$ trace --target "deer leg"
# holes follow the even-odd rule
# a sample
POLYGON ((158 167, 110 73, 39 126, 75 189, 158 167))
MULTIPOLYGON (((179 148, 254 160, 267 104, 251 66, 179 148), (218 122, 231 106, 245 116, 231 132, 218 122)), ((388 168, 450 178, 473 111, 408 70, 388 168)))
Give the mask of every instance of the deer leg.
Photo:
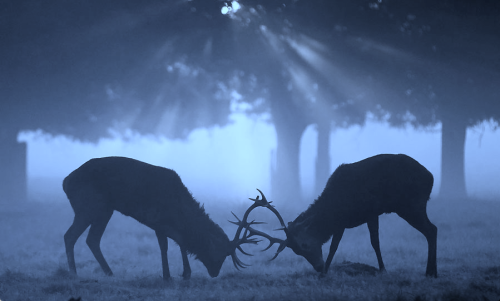
POLYGON ((74 246, 78 239, 81 235, 87 228, 90 224, 90 221, 86 220, 83 216, 75 213, 74 221, 70 227, 65 234, 64 237, 66 252, 68 263, 69 268, 72 273, 76 274, 76 267, 74 255, 74 246))
POLYGON ((105 274, 111 277, 113 274, 111 270, 104 257, 100 248, 100 243, 102 236, 109 221, 113 213, 113 210, 106 210, 100 212, 92 222, 86 242, 105 274))
POLYGON ((424 235, 428 243, 428 258, 426 270, 426 276, 433 277, 437 278, 437 264, 436 260, 437 254, 437 227, 429 221, 426 211, 424 206, 424 209, 416 212, 408 212, 398 213, 398 215, 404 219, 412 226, 424 235))
POLYGON ((158 231, 155 231, 158 241, 161 253, 162 266, 163 274, 163 279, 166 280, 170 279, 170 275, 169 268, 167 253, 168 249, 168 240, 167 236, 163 233, 158 231))
POLYGON ((329 254, 328 254, 324 269, 323 274, 326 274, 328 270, 333 258, 335 253, 336 253, 338 246, 343 235, 345 229, 343 228, 335 231, 334 232, 332 238, 329 254))
POLYGON ((180 246, 181 253, 183 262, 183 272, 182 277, 186 280, 190 279, 191 275, 191 270, 188 258, 186 249, 182 246, 180 246))
POLYGON ((368 221, 367 224, 369 230, 371 243, 372 246, 375 251, 379 266, 379 271, 383 272, 385 269, 381 254, 379 240, 379 220, 378 216, 376 216, 368 221))

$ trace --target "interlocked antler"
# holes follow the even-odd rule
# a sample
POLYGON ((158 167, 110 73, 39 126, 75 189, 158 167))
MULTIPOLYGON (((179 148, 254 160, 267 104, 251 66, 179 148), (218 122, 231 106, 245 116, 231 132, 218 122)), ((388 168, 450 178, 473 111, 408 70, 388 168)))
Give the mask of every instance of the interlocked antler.
POLYGON ((256 244, 260 241, 255 239, 250 239, 251 233, 249 236, 249 231, 247 227, 252 224, 256 224, 260 222, 253 221, 249 223, 247 219, 251 211, 256 208, 265 205, 257 198, 253 204, 247 209, 241 221, 232 211, 233 216, 235 216, 237 220, 236 222, 228 221, 238 226, 235 236, 232 242, 234 249, 231 254, 234 266, 239 270, 239 268, 245 268, 250 265, 244 263, 237 257, 236 252, 236 248, 245 255, 254 256, 244 251, 240 246, 244 243, 249 243, 256 244), (240 234, 244 227, 245 231, 242 238, 240 238, 240 234))
MULTIPOLYGON (((254 204, 248 208, 241 221, 232 211, 233 216, 238 220, 236 222, 230 221, 232 223, 238 226, 233 243, 235 243, 235 250, 237 249, 245 255, 253 256, 245 251, 239 246, 243 243, 251 243, 256 244, 259 240, 249 238, 253 236, 261 236, 269 240, 269 245, 261 251, 265 251, 272 247, 274 244, 279 243, 279 246, 277 252, 271 260, 273 260, 287 247, 287 242, 288 241, 273 237, 263 232, 257 230, 251 227, 253 225, 260 224, 264 224, 264 222, 258 222, 254 221, 248 222, 247 220, 248 216, 252 210, 258 207, 264 207, 270 209, 278 218, 282 226, 283 227, 277 230, 284 230, 287 234, 287 229, 282 218, 276 209, 267 200, 262 192, 258 189, 262 197, 260 200, 258 195, 255 199, 250 198, 250 200, 254 201, 254 204), (239 237, 243 228, 245 228, 245 231, 241 240, 239 237)), ((238 270, 238 266, 244 268, 249 265, 242 263, 236 256, 236 252, 232 256, 234 265, 238 270)))
MULTIPOLYGON (((275 243, 279 243, 279 246, 275 254, 271 260, 273 260, 285 249, 287 245, 287 241, 277 238, 271 236, 263 232, 254 229, 249 226, 248 229, 250 233, 249 237, 256 235, 261 236, 269 240, 269 245, 261 251, 265 251, 272 247, 275 243)), ((270 204, 273 202, 268 202, 265 196, 261 190, 257 189, 261 195, 263 199, 259 200, 259 196, 256 197, 256 199, 250 199, 256 202, 260 202, 261 206, 269 209, 276 215, 280 222, 282 228, 275 230, 281 230, 285 231, 285 234, 289 234, 288 233, 286 226, 281 216, 277 210, 270 204)))

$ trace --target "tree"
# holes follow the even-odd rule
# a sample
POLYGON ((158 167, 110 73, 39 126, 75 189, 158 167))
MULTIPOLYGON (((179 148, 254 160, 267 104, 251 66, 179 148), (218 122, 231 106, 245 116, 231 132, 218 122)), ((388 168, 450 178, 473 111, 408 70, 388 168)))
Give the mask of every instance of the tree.
POLYGON ((500 46, 500 23, 497 18, 500 8, 498 2, 485 1, 471 2, 467 1, 441 2, 420 1, 416 2, 381 3, 369 10, 365 7, 362 22, 345 25, 358 39, 353 45, 352 53, 366 58, 365 70, 378 80, 378 88, 380 95, 386 95, 379 98, 382 109, 391 114, 388 122, 397 126, 408 122, 418 127, 433 125, 439 121, 442 125, 442 176, 440 193, 444 196, 462 199, 466 194, 464 168, 464 150, 466 128, 487 120, 500 121, 500 107, 497 84, 500 80, 500 55, 497 50, 500 46))
POLYGON ((17 135, 20 130, 44 128, 48 131, 58 133, 74 133, 79 122, 86 125, 80 129, 80 134, 85 138, 95 138, 95 133, 103 130, 110 125, 110 114, 121 106, 96 95, 97 89, 91 84, 92 70, 87 69, 84 62, 73 63, 78 46, 65 45, 69 38, 74 42, 78 41, 70 36, 70 29, 75 27, 75 22, 65 22, 65 27, 58 24, 52 13, 65 19, 64 10, 51 11, 37 1, 11 1, 2 6, 1 27, 5 29, 0 53, 1 61, 0 81, 2 85, 0 97, 2 99, 0 113, 0 197, 2 201, 12 201, 25 198, 26 182, 26 145, 17 143, 17 135), (59 40, 65 38, 64 42, 59 40))
POLYGON ((192 128, 226 124, 229 111, 229 99, 220 84, 223 79, 206 75, 206 71, 193 65, 183 64, 180 52, 186 57, 195 57, 208 60, 211 52, 205 47, 209 36, 198 40, 192 39, 181 48, 179 41, 194 27, 193 18, 200 18, 201 14, 196 15, 188 4, 171 1, 92 1, 80 2, 54 1, 47 3, 35 0, 21 2, 9 1, 2 6, 0 25, 7 33, 2 37, 0 79, 1 86, 0 121, 0 199, 8 201, 25 198, 26 176, 26 151, 24 145, 17 146, 16 139, 19 130, 41 129, 52 134, 62 134, 85 140, 95 141, 100 137, 109 134, 109 128, 135 128, 140 131, 157 133, 158 126, 167 123, 175 125, 162 133, 170 137, 184 137, 192 128), (151 116, 156 109, 176 110, 175 121, 170 120, 174 115, 151 116), (190 93, 197 89, 199 94, 190 93), (175 48, 180 50, 173 55, 175 48))
MULTIPOLYGON (((234 23, 234 41, 236 48, 235 66, 248 74, 253 74, 262 87, 266 87, 259 98, 250 93, 241 93, 248 96, 242 100, 251 102, 256 98, 259 105, 264 98, 276 131, 277 139, 276 159, 272 173, 273 194, 276 199, 290 201, 300 199, 299 166, 299 155, 300 141, 304 131, 309 124, 317 124, 321 131, 318 164, 318 182, 325 182, 329 175, 328 142, 330 124, 334 118, 336 126, 345 126, 364 123, 366 112, 372 108, 372 102, 367 101, 368 89, 356 86, 357 72, 350 69, 348 64, 339 60, 343 49, 337 50, 329 40, 337 38, 330 33, 334 26, 323 21, 311 22, 311 12, 318 8, 303 7, 292 1, 271 1, 263 3, 259 1, 246 1, 244 7, 229 15, 234 23)), ((314 16, 315 20, 328 18, 314 16)), ((261 105, 256 108, 262 110, 261 105)))
MULTIPOLYGON (((443 2, 423 1, 375 2, 362 0, 354 1, 318 1, 294 2, 294 13, 309 17, 310 22, 299 28, 308 33, 308 37, 319 41, 337 55, 331 55, 329 62, 335 62, 342 77, 355 78, 358 86, 364 87, 371 95, 363 100, 371 103, 367 108, 379 118, 388 117, 389 122, 395 126, 410 123, 417 127, 425 127, 441 123, 443 136, 442 161, 442 195, 462 198, 465 194, 464 159, 465 132, 467 127, 488 120, 499 120, 497 83, 499 78, 499 22, 497 17, 499 10, 499 2, 489 1, 470 2, 466 1, 443 2)), ((322 153, 328 153, 323 145, 322 153)), ((317 128, 327 128, 323 125, 317 128)))
MULTIPOLYGON (((287 3, 286 20, 312 40, 317 41, 331 52, 326 62, 336 65, 342 78, 353 79, 371 96, 355 103, 355 108, 363 114, 370 111, 380 117, 389 115, 389 122, 394 126, 410 123, 418 127, 426 127, 440 122, 442 126, 442 168, 441 195, 455 197, 465 197, 464 150, 466 128, 486 120, 500 120, 498 93, 500 51, 500 22, 497 17, 500 11, 500 3, 493 1, 449 1, 436 2, 432 1, 374 2, 361 0, 357 1, 317 1, 287 3)), ((337 83, 344 82, 330 70, 327 74, 330 90, 334 103, 352 99, 337 83)), ((316 112, 319 131, 327 132, 326 119, 316 112)), ((326 143, 319 143, 318 151, 326 157, 326 143)), ((326 172, 319 169, 322 165, 318 161, 317 168, 318 175, 326 172)), ((309 56, 316 55, 307 48, 309 56)), ((288 40, 292 35, 283 34, 288 40)), ((288 33, 297 32, 288 28, 288 33)), ((324 133, 320 139, 327 139, 324 133)))

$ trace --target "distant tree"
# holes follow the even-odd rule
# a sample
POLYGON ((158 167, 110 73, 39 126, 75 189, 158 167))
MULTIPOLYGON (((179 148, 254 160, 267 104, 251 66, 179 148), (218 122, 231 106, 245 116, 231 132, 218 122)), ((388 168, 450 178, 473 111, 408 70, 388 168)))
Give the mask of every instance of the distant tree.
MULTIPOLYGON (((278 147, 272 177, 274 195, 284 201, 300 196, 299 169, 299 145, 303 133, 308 124, 317 124, 318 134, 317 183, 329 175, 328 139, 331 125, 344 126, 363 123, 369 110, 380 116, 389 112, 389 121, 395 125, 410 122, 420 127, 443 122, 443 190, 460 191, 460 171, 453 173, 453 167, 463 170, 463 155, 445 149, 462 150, 466 126, 491 118, 498 120, 496 104, 491 102, 498 94, 495 84, 498 75, 498 21, 493 17, 496 11, 460 1, 455 3, 426 1, 376 2, 362 0, 348 1, 264 1, 250 0, 240 3, 195 0, 185 2, 150 0, 138 2, 117 0, 76 2, 56 1, 49 4, 33 0, 19 2, 10 0, 1 9, 0 27, 10 29, 1 48, 0 92, 1 144, 7 159, 2 165, 4 175, 11 175, 16 168, 7 165, 18 151, 12 149, 18 130, 41 128, 47 132, 95 141, 113 126, 118 129, 131 128, 143 133, 161 134, 171 138, 184 138, 193 128, 227 124, 230 103, 238 99, 252 104, 253 112, 269 112, 276 130, 278 147), (448 140, 447 124, 466 123, 452 129, 457 138, 448 140), (458 141, 457 146, 446 147, 447 141, 458 141), (457 31, 455 24, 466 24, 457 31)), ((12 185, 6 184, 0 192, 9 190, 12 185)))
POLYGON ((464 165, 465 158, 464 151, 467 128, 489 120, 500 121, 500 91, 497 83, 500 82, 500 22, 498 18, 500 11, 500 3, 493 1, 437 1, 404 1, 400 2, 367 3, 351 7, 349 11, 344 11, 348 15, 357 15, 357 18, 346 18, 343 24, 347 29, 352 55, 362 58, 365 64, 362 68, 373 79, 366 83, 373 85, 381 108, 390 114, 389 121, 394 126, 410 123, 417 127, 426 127, 440 122, 442 126, 441 181, 440 193, 444 196, 461 198, 466 196, 464 165))
POLYGON ((114 112, 119 113, 120 104, 109 100, 105 95, 104 87, 97 85, 100 72, 98 64, 90 65, 90 55, 93 50, 82 46, 83 37, 77 21, 66 14, 64 9, 37 1, 8 1, 1 6, 0 27, 4 29, 2 36, 0 79, 0 134, 0 199, 7 202, 26 198, 26 146, 16 142, 19 131, 42 128, 48 132, 76 135, 84 139, 96 139, 99 133, 105 133, 105 129, 112 125, 114 112))
MULTIPOLYGON (((329 164, 321 164, 328 159, 329 118, 338 124, 363 122, 367 110, 379 117, 389 116, 388 121, 395 126, 409 123, 420 128, 442 123, 442 166, 441 195, 455 197, 465 197, 464 152, 466 128, 487 120, 500 121, 499 87, 500 77, 500 23, 499 19, 500 3, 493 1, 421 1, 377 2, 361 0, 353 1, 313 1, 273 2, 255 6, 253 14, 259 16, 258 22, 263 39, 276 54, 276 61, 282 61, 281 69, 277 66, 271 69, 280 70, 289 91, 293 90, 292 101, 275 102, 288 106, 285 110, 281 105, 271 111, 278 136, 278 148, 277 169, 281 158, 287 157, 279 152, 281 135, 287 138, 286 132, 291 133, 290 120, 296 122, 294 145, 298 144, 302 132, 307 124, 316 123, 318 131, 317 191, 321 186, 321 178, 326 179, 329 164), (343 104, 350 104, 344 121, 333 109, 343 104), (288 128, 284 121, 280 132, 278 114, 288 115, 288 128), (316 95, 312 83, 321 90, 322 98, 316 95), (295 118, 289 106, 297 107, 295 118), (357 87, 351 90, 346 83, 352 83, 357 87), (303 96, 298 102, 297 95, 303 96)), ((285 164, 290 168, 298 161, 289 151, 297 148, 289 144, 286 151, 294 160, 285 164)), ((287 94, 284 89, 268 100, 272 103, 287 94)), ((296 180, 284 179, 283 186, 296 185, 296 180)), ((248 24, 251 19, 242 17, 248 24)))
POLYGON ((355 84, 358 75, 338 56, 339 52, 330 40, 333 27, 319 21, 327 18, 323 15, 311 17, 310 13, 313 9, 301 7, 293 1, 245 1, 240 8, 229 15, 234 24, 233 30, 236 58, 234 64, 246 74, 254 75, 259 87, 264 87, 257 96, 251 93, 241 93, 246 96, 242 101, 253 103, 259 113, 263 107, 267 108, 277 135, 277 148, 272 173, 273 194, 275 198, 288 201, 300 199, 299 164, 300 141, 307 126, 311 124, 317 124, 319 135, 318 143, 317 178, 324 185, 329 175, 328 141, 332 120, 337 127, 363 123, 367 113, 372 107, 373 102, 367 100, 368 90, 355 84))
POLYGON ((464 165, 465 159, 465 141, 467 128, 489 120, 500 121, 500 51, 500 21, 498 17, 500 13, 500 2, 479 1, 477 2, 459 2, 446 5, 437 8, 437 17, 425 19, 433 30, 429 35, 427 43, 428 49, 434 47, 436 51, 420 51, 421 55, 426 61, 429 70, 418 70, 418 77, 425 79, 430 70, 431 74, 427 81, 432 80, 432 89, 426 88, 433 102, 437 102, 435 112, 442 125, 442 139, 441 170, 442 174, 440 194, 444 196, 455 197, 466 197, 464 165))
POLYGON ((168 137, 183 138, 194 128, 228 123, 230 97, 224 84, 225 74, 218 77, 193 63, 183 63, 185 59, 209 60, 213 50, 209 47, 211 36, 190 37, 188 44, 186 37, 197 25, 192 21, 208 17, 193 12, 188 4, 171 1, 90 1, 80 2, 52 1, 48 3, 35 0, 21 1, 8 1, 1 6, 0 27, 6 30, 2 36, 0 80, 0 198, 3 202, 25 198, 26 178, 26 145, 17 145, 16 138, 19 131, 41 129, 52 134, 64 134, 78 139, 94 141, 108 134, 110 128, 132 128, 144 133, 162 133, 168 137))
MULTIPOLYGON (((335 65, 335 72, 326 72, 330 88, 329 92, 334 105, 350 100, 357 114, 347 113, 346 117, 361 116, 369 110, 378 118, 388 117, 388 121, 396 127, 409 123, 417 127, 426 127, 442 123, 442 196, 465 197, 464 154, 465 134, 466 128, 487 120, 499 121, 499 83, 500 42, 498 13, 500 4, 494 1, 437 1, 419 1, 377 2, 361 0, 349 1, 311 1, 286 3, 286 24, 290 24, 311 41, 315 41, 330 52, 326 59, 318 57, 318 53, 306 48, 300 49, 313 61, 335 65), (360 90, 359 94, 369 93, 360 101, 347 96, 341 83, 354 81, 360 90)), ((317 192, 321 187, 321 178, 325 179, 328 156, 328 116, 334 116, 332 111, 324 110, 324 106, 319 112, 314 113, 318 126, 317 192)), ((291 35, 284 34, 286 41, 291 35)), ((338 115, 332 119, 338 122, 338 115)), ((288 29, 288 34, 295 29, 288 29)))

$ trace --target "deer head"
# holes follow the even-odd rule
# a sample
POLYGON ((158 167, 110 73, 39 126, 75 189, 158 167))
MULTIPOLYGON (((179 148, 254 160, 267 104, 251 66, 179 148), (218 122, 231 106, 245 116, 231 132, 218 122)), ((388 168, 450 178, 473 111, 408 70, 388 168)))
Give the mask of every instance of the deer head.
POLYGON ((260 236, 269 240, 269 245, 262 251, 266 251, 272 246, 277 243, 279 246, 277 251, 271 260, 273 260, 287 247, 291 248, 293 252, 305 258, 314 268, 317 272, 323 272, 324 267, 324 263, 322 251, 322 242, 310 234, 308 220, 299 220, 300 216, 294 222, 289 222, 287 227, 278 211, 267 200, 264 194, 258 189, 257 189, 263 198, 261 200, 258 195, 255 199, 249 199, 255 202, 254 203, 245 214, 243 221, 241 221, 235 216, 239 220, 236 222, 231 222, 240 226, 238 229, 241 233, 241 228, 245 228, 245 237, 260 236), (246 220, 250 211, 259 206, 267 208, 275 214, 279 220, 282 227, 277 230, 283 230, 287 236, 286 240, 279 239, 257 230, 251 227, 254 224, 261 224, 261 222, 255 222, 253 221, 249 223, 246 220))

